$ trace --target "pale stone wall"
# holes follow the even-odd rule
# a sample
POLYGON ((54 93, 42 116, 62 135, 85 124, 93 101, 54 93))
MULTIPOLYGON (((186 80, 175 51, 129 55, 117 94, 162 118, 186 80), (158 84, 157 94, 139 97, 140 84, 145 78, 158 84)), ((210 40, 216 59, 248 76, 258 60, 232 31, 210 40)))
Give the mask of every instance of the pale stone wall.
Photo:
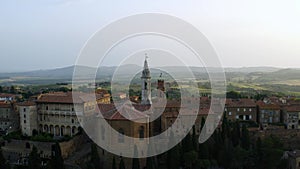
POLYGON ((32 136, 33 132, 33 130, 36 130, 36 132, 38 128, 37 121, 37 115, 36 106, 34 105, 32 106, 19 106, 20 123, 20 127, 23 135, 32 136))

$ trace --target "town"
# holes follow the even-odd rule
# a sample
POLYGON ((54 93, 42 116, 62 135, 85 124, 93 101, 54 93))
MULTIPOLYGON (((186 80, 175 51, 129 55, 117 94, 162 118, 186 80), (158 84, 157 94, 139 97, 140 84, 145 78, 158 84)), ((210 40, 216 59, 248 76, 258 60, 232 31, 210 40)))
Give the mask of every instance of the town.
MULTIPOLYGON (((113 137, 109 142, 110 146, 127 143, 124 135, 131 137, 138 138, 142 141, 146 138, 162 133, 175 123, 181 109, 180 98, 176 97, 178 95, 170 85, 166 86, 164 76, 159 76, 156 82, 151 81, 151 74, 146 58, 140 80, 140 93, 132 92, 128 95, 121 93, 117 94, 120 100, 128 98, 133 102, 134 109, 127 106, 116 107, 109 91, 97 86, 94 93, 77 92, 67 88, 59 88, 53 91, 44 91, 39 94, 28 95, 23 93, 15 86, 1 87, 0 101, 1 169, 11 168, 92 168, 97 169, 104 168, 166 168, 170 169, 181 168, 286 168, 296 169, 300 167, 300 146, 299 142, 300 134, 300 99, 292 96, 266 96, 254 99, 246 96, 241 96, 238 92, 232 91, 227 92, 223 116, 215 117, 221 122, 209 122, 206 131, 202 130, 208 115, 215 113, 209 108, 214 104, 220 104, 221 99, 212 101, 209 93, 196 97, 187 98, 190 103, 200 102, 200 104, 192 130, 188 131, 182 131, 188 133, 182 142, 164 154, 152 157, 137 159, 125 158, 111 154, 94 143, 82 127, 90 119, 101 118, 94 132, 98 132, 100 141, 106 142, 105 130, 109 130, 101 125, 101 120, 107 121, 111 127, 120 133, 118 137, 113 137), (141 111, 151 108, 153 94, 157 100, 167 94, 168 98, 165 107, 155 107, 150 110, 154 112, 164 109, 162 115, 151 123, 137 123, 136 119, 149 121, 150 115, 141 111), (199 144, 197 139, 202 131, 213 134, 205 143, 199 144), (151 94, 151 90, 154 86, 161 93, 151 94), (124 112, 130 118, 125 117, 124 112)), ((186 108, 182 116, 188 118, 195 115, 186 108)), ((162 142, 167 146, 169 141, 162 138, 162 142)), ((176 131, 183 129, 174 125, 176 131)), ((139 143, 130 143, 133 148, 139 143)))

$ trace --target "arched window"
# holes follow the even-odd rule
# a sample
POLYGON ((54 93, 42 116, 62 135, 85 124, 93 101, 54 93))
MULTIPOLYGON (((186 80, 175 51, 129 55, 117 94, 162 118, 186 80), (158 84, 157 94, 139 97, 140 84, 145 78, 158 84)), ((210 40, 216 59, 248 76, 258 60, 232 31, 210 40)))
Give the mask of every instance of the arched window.
POLYGON ((123 129, 121 128, 117 131, 119 132, 118 139, 119 144, 120 143, 124 143, 124 136, 125 134, 123 129))
POLYGON ((140 126, 139 131, 139 136, 140 140, 143 140, 145 136, 144 126, 140 126))

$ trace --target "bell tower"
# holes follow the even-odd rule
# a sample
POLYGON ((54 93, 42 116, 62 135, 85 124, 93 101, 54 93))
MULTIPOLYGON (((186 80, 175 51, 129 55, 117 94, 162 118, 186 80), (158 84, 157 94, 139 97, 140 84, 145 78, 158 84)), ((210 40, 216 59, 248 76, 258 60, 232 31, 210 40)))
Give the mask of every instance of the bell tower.
POLYGON ((150 105, 152 104, 151 99, 151 80, 150 71, 149 69, 147 60, 148 58, 147 54, 145 54, 145 58, 144 65, 141 78, 142 82, 142 97, 141 104, 146 105, 150 105))

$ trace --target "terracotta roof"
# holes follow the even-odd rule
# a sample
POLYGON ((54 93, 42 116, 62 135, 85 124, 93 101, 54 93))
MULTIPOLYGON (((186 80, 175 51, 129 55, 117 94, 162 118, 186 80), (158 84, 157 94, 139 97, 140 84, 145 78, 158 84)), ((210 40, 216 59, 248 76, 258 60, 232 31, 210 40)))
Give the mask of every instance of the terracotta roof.
POLYGON ((300 112, 300 105, 287 105, 289 106, 285 106, 282 108, 288 112, 300 112))
POLYGON ((0 108, 12 108, 12 105, 9 103, 0 103, 0 108))
POLYGON ((5 93, 0 93, 0 98, 4 98, 5 97, 6 98, 11 97, 15 97, 17 95, 13 94, 5 93))
MULTIPOLYGON (((67 93, 61 92, 55 92, 53 93, 41 94, 36 102, 41 103, 65 103, 69 104, 76 103, 83 103, 91 101, 94 101, 95 94, 89 93, 71 92, 65 92, 67 93)), ((97 96, 96 96, 97 98, 99 97, 97 96)))
POLYGON ((270 103, 266 103, 262 101, 257 101, 257 105, 258 105, 260 109, 276 110, 280 110, 280 106, 278 104, 270 103))
POLYGON ((252 99, 226 99, 226 107, 256 107, 256 104, 254 100, 252 99))
POLYGON ((142 119, 150 117, 149 116, 137 110, 133 109, 129 106, 127 105, 123 105, 117 109, 114 105, 115 104, 98 104, 98 109, 99 107, 100 112, 105 119, 110 120, 135 120, 142 119), (126 118, 127 117, 129 118, 126 118))
POLYGON ((25 101, 27 102, 23 102, 16 104, 19 106, 34 106, 37 104, 35 102, 29 101, 25 101))

